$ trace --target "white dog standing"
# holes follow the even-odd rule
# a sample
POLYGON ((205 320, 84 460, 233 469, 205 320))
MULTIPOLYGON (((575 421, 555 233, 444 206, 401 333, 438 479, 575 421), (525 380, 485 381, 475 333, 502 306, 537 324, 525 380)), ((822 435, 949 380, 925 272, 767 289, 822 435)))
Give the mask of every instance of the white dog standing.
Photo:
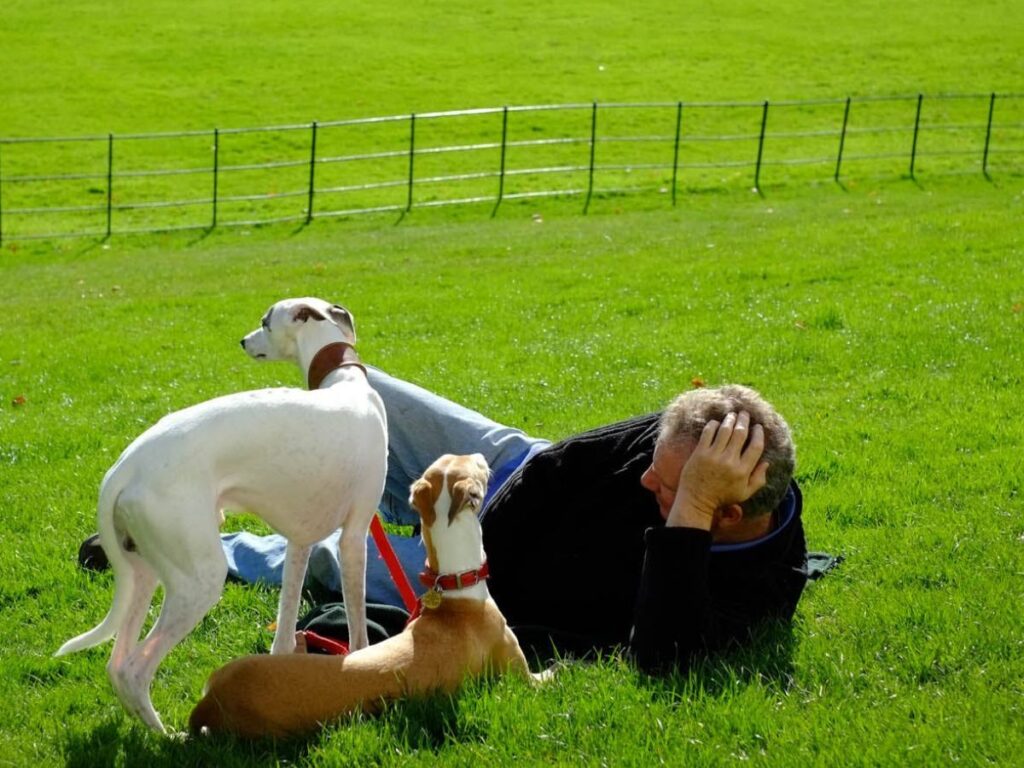
POLYGON ((169 651, 190 632, 220 597, 228 569, 218 533, 224 510, 244 510, 258 515, 288 540, 273 653, 292 653, 301 590, 311 546, 341 527, 342 588, 350 619, 352 650, 366 646, 365 595, 366 535, 384 487, 387 457, 387 431, 384 404, 370 385, 352 347, 356 339, 353 319, 347 310, 315 298, 278 301, 263 317, 262 326, 241 340, 246 353, 257 359, 295 361, 307 375, 311 392, 286 387, 226 395, 168 415, 134 441, 104 476, 97 510, 100 541, 114 570, 115 588, 111 610, 96 628, 63 644, 58 656, 96 645, 117 635, 107 672, 123 705, 156 731, 164 729, 148 693, 156 668, 169 651), (164 584, 164 603, 155 625, 141 644, 138 637, 158 582, 164 584))

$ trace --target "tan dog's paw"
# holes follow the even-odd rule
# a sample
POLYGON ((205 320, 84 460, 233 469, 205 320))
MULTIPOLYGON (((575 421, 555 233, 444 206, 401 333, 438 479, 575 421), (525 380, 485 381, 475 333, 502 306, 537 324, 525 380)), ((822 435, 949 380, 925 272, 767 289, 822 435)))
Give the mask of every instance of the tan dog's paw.
POLYGON ((529 673, 529 680, 532 686, 539 686, 548 683, 553 680, 561 664, 557 662, 546 669, 537 673, 529 673))

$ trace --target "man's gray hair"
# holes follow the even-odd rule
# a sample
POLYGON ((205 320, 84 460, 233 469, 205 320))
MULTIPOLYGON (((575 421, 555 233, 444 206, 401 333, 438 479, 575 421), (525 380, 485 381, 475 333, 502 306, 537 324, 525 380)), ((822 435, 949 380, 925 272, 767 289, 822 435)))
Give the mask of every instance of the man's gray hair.
POLYGON ((785 496, 795 468, 795 447, 789 427, 780 414, 754 389, 739 385, 726 385, 715 388, 703 388, 686 391, 675 398, 664 411, 660 420, 658 442, 670 449, 698 442, 706 424, 712 420, 721 422, 727 413, 746 410, 750 415, 750 425, 759 424, 764 428, 765 447, 761 460, 769 462, 766 485, 741 505, 746 516, 755 517, 772 512, 785 496))

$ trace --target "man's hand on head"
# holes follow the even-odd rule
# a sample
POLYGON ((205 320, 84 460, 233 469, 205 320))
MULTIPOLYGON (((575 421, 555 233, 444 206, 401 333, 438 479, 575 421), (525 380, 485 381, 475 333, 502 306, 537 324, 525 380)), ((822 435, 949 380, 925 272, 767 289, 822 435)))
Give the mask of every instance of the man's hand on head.
POLYGON ((750 428, 750 414, 744 412, 726 414, 721 423, 713 420, 707 423, 695 448, 681 470, 677 493, 666 522, 666 526, 680 526, 711 530, 717 514, 721 509, 744 502, 765 485, 768 463, 760 460, 764 447, 764 431, 759 423, 750 428))

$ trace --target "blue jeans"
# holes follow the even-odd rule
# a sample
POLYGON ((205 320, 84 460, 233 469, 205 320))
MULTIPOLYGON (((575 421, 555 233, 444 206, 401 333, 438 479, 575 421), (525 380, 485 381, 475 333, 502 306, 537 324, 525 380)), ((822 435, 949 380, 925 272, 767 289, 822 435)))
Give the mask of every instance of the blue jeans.
MULTIPOLYGON (((388 470, 380 510, 386 522, 412 526, 420 521, 418 515, 408 504, 410 486, 437 457, 445 453, 482 453, 493 471, 485 504, 514 471, 536 452, 550 445, 550 441, 529 436, 520 430, 499 424, 478 413, 412 384, 393 377, 373 367, 368 367, 369 382, 382 398, 387 413, 389 440, 388 470)), ((221 536, 231 576, 246 581, 281 585, 285 540, 277 535, 260 537, 245 532, 221 536)), ((313 547, 307 577, 333 591, 341 592, 336 533, 313 547)), ((367 559, 367 602, 404 606, 383 561, 371 546, 367 559)), ((417 593, 423 590, 414 577, 424 566, 425 552, 419 537, 388 536, 417 593)))
POLYGON ((441 397, 418 386, 393 377, 377 369, 368 367, 369 382, 383 399, 387 413, 389 444, 388 469, 384 493, 380 508, 385 521, 412 526, 419 522, 418 514, 408 504, 410 486, 436 458, 445 453, 459 454, 482 453, 493 473, 488 498, 529 455, 551 444, 546 440, 530 437, 520 430, 497 423, 479 413, 441 397))

